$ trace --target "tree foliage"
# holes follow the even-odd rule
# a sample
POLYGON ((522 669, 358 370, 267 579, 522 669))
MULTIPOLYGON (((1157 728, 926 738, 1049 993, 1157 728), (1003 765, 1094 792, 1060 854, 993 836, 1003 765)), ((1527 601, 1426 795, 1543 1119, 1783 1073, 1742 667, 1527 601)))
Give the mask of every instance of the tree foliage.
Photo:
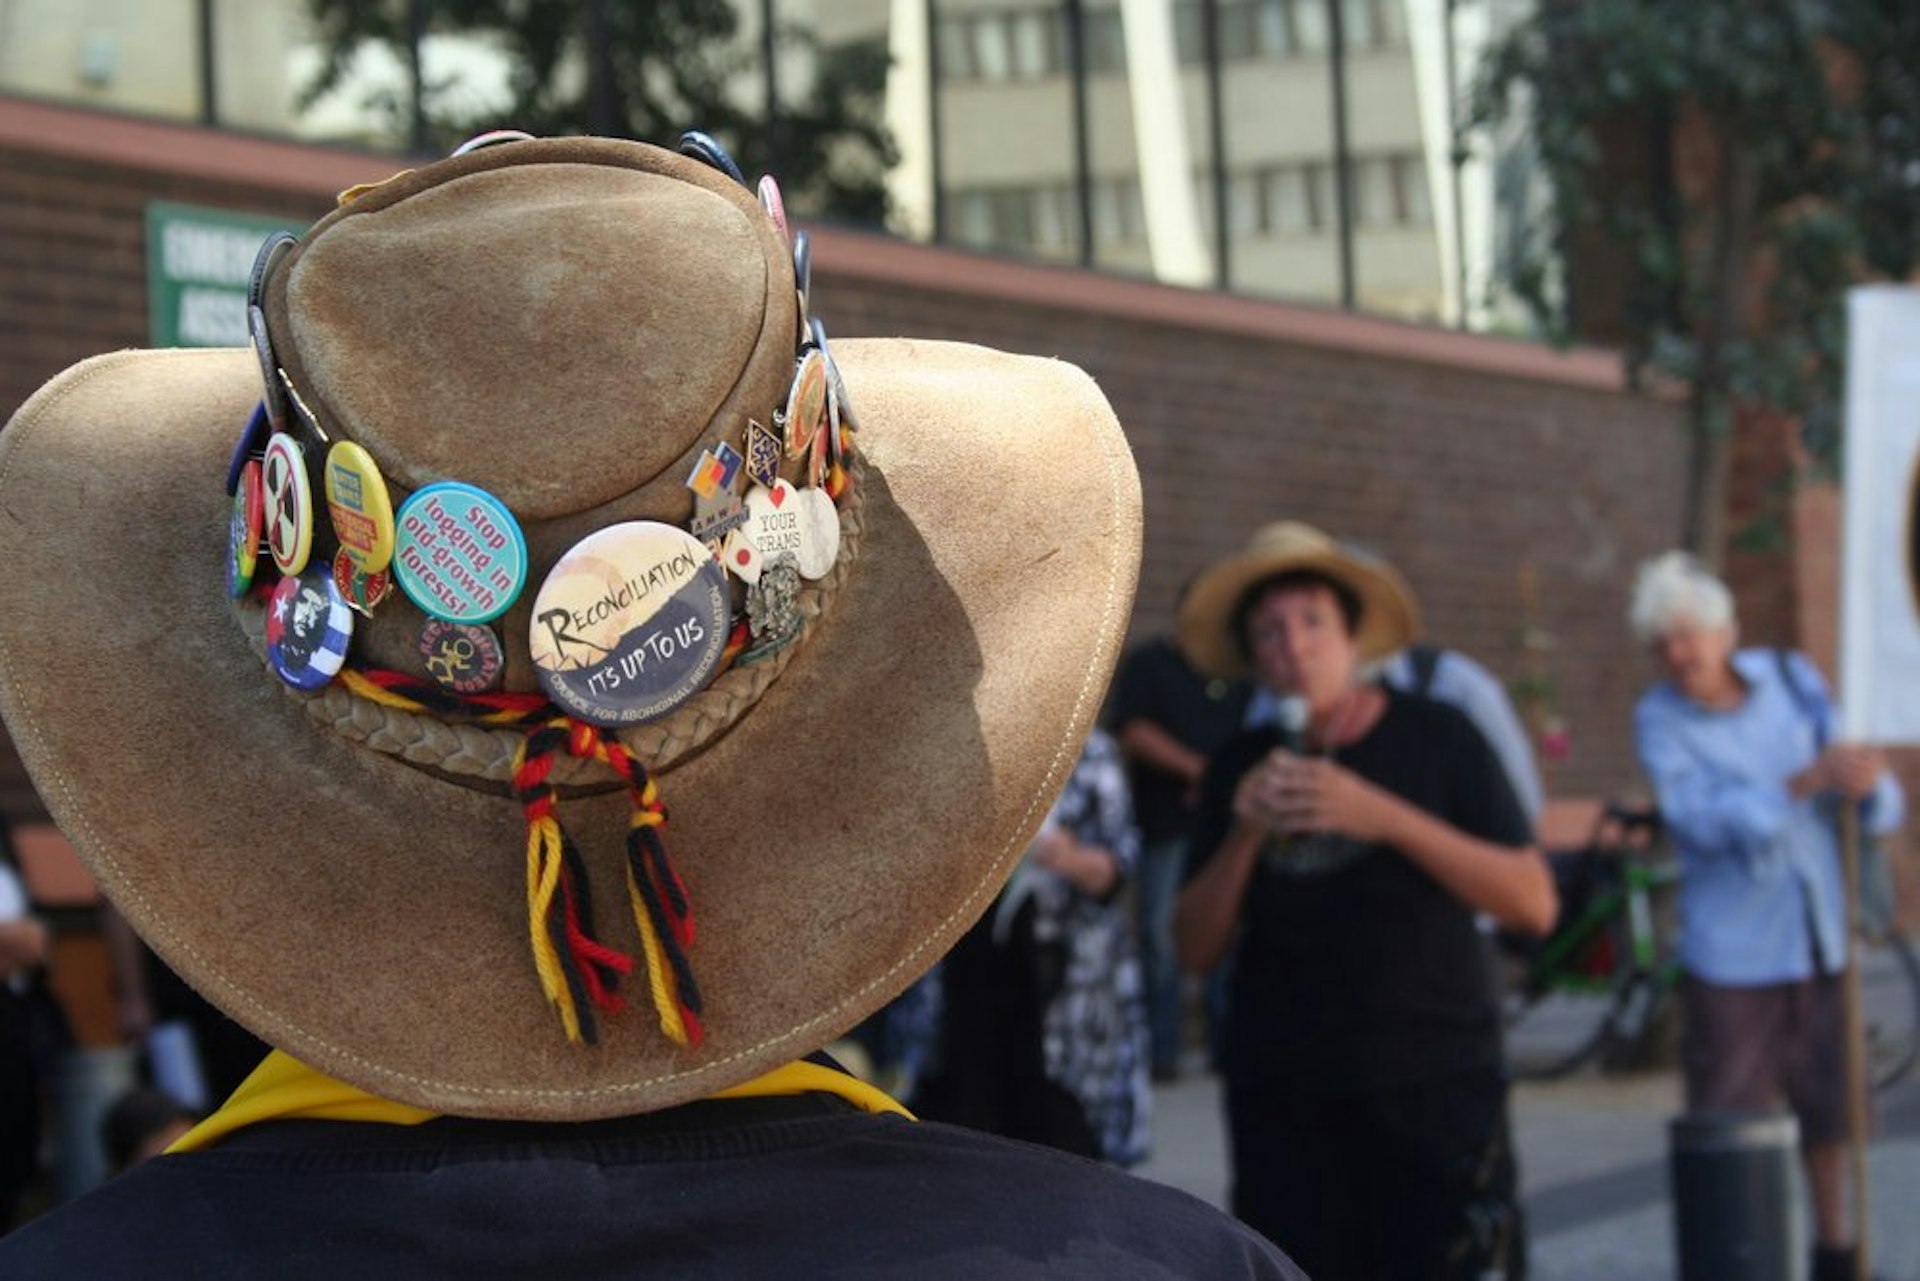
MULTIPOLYGON (((877 224, 886 214, 885 174, 898 157, 879 110, 887 66, 886 48, 877 44, 822 48, 810 33, 789 27, 775 29, 782 52, 807 55, 781 58, 781 68, 804 61, 814 69, 805 86, 780 85, 783 97, 773 122, 766 119, 760 48, 742 48, 737 5, 723 0, 307 0, 323 56, 322 66, 302 93, 309 103, 345 84, 359 55, 368 45, 386 45, 406 64, 416 22, 428 33, 483 36, 508 60, 511 101, 506 108, 476 111, 462 85, 443 78, 418 87, 428 146, 443 150, 485 128, 514 127, 539 135, 595 132, 669 144, 687 129, 703 129, 726 144, 748 177, 775 171, 791 208, 809 214, 877 224)), ((405 136, 415 108, 411 95, 386 92, 368 101, 405 136)))
POLYGON ((1534 15, 1491 48, 1476 85, 1473 118, 1488 126, 1524 112, 1551 201, 1551 217, 1519 251, 1508 282, 1557 338, 1574 337, 1554 265, 1582 229, 1602 229, 1619 247, 1630 274, 1623 321, 1636 364, 1682 379, 1689 390, 1696 463, 1687 541, 1709 553, 1733 406, 1751 406, 1796 415, 1816 459, 1836 462, 1847 287, 1864 279, 1908 279, 1920 246, 1920 8, 1902 0, 1542 0, 1534 15), (1614 154, 1624 140, 1645 159, 1644 169, 1622 180, 1614 154))

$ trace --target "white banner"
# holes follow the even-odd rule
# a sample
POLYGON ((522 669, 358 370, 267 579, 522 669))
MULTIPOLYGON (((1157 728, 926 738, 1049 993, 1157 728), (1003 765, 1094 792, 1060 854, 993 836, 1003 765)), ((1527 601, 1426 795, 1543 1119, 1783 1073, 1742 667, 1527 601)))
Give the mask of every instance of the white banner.
POLYGON ((1920 744, 1920 558, 1916 557, 1915 507, 1920 476, 1920 289, 1892 285, 1859 287, 1849 293, 1848 368, 1845 413, 1845 469, 1839 672, 1841 700, 1840 731, 1843 738, 1886 745, 1920 744))

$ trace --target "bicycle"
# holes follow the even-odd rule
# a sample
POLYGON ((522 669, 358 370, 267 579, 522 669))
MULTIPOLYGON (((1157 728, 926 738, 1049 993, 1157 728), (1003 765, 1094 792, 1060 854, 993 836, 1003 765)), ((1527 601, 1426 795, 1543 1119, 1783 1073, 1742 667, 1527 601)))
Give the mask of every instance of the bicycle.
MULTIPOLYGON (((1586 845, 1576 852, 1552 856, 1562 901, 1561 923, 1547 940, 1508 948, 1521 967, 1517 981, 1508 984, 1504 1010, 1510 1063, 1517 1078, 1542 1080, 1565 1076, 1598 1057, 1605 1066, 1633 1059, 1661 1018, 1682 974, 1676 953, 1656 923, 1665 895, 1680 881, 1680 868, 1665 850, 1656 811, 1612 803, 1604 808, 1586 845)), ((1858 938, 1869 1078, 1877 1091, 1903 1080, 1920 1056, 1920 962, 1907 939, 1888 923, 1858 938)))

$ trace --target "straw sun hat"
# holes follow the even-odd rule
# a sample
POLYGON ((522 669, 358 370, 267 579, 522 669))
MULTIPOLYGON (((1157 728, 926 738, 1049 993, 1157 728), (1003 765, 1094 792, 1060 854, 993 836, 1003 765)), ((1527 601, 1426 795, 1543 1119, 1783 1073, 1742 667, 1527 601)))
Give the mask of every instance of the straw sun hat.
POLYGON ((1129 616, 1141 538, 1138 478, 1111 408, 1073 366, 943 342, 826 340, 808 318, 807 252, 764 183, 758 200, 698 138, 681 155, 637 144, 571 138, 490 145, 355 191, 295 243, 268 247, 256 272, 257 350, 119 352, 81 363, 33 396, 0 439, 0 707, 44 799, 104 888, 161 956, 238 1021, 320 1070, 399 1102, 466 1115, 577 1120, 669 1106, 746 1079, 829 1041, 923 972, 987 905, 1046 813, 1096 712, 1129 616), (301 484, 310 489, 308 568, 298 565, 301 484))
POLYGON ((1369 552, 1338 541, 1311 525, 1283 520, 1258 528, 1241 552, 1208 568, 1196 579, 1182 600, 1177 619, 1177 638, 1190 663, 1209 676, 1236 678, 1249 673, 1249 660, 1236 629, 1236 618, 1246 593, 1265 580, 1288 572, 1311 571, 1340 583, 1352 592, 1361 606, 1354 637, 1361 661, 1382 657, 1411 643, 1419 631, 1418 611, 1411 591, 1395 569, 1369 552))

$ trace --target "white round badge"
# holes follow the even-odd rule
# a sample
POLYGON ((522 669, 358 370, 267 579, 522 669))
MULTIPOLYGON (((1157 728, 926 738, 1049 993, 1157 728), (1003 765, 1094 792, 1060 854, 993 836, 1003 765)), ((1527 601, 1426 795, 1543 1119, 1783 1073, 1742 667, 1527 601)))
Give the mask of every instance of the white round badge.
POLYGON ((539 681, 553 701, 578 718, 606 728, 637 724, 664 716, 706 686, 716 674, 727 643, 730 618, 730 594, 724 573, 710 551, 687 531, 658 522, 642 521, 613 525, 580 541, 555 563, 535 599, 530 627, 530 651, 539 681))
POLYGON ((758 582, 762 569, 782 555, 791 556, 801 576, 814 581, 828 573, 837 559, 840 535, 838 513, 831 499, 819 488, 798 488, 782 478, 771 488, 756 486, 746 496, 746 522, 729 536, 720 556, 725 568, 750 585, 758 582))

